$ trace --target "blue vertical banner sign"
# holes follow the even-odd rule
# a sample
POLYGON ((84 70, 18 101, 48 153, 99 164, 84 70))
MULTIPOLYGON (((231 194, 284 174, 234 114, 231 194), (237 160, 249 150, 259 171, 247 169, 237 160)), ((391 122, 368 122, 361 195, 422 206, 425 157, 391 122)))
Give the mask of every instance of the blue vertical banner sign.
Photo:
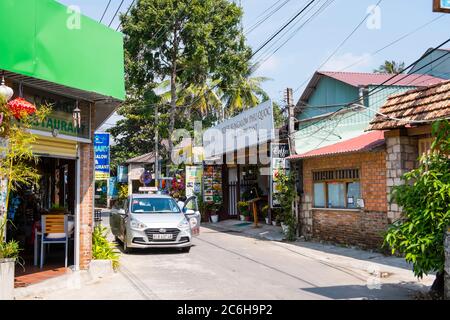
POLYGON ((110 175, 110 135, 107 133, 95 133, 94 138, 95 167, 95 180, 105 180, 109 179, 110 175))

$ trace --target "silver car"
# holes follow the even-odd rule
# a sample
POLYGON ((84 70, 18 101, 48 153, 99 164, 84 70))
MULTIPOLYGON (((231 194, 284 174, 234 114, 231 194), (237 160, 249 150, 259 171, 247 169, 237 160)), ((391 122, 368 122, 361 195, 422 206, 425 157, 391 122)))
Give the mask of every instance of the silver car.
POLYGON ((166 195, 152 194, 133 194, 126 199, 123 208, 116 208, 111 210, 110 224, 111 230, 116 239, 123 243, 123 252, 128 253, 135 248, 178 248, 185 252, 189 252, 192 244, 192 236, 199 233, 200 223, 200 214, 198 210, 197 197, 191 197, 181 206, 171 197, 166 195))

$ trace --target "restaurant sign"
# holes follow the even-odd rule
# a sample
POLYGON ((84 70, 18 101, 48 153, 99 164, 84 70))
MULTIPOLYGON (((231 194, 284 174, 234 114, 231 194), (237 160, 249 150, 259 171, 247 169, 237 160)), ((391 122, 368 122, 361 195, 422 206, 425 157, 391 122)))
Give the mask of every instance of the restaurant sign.
POLYGON ((94 138, 94 143, 95 165, 95 180, 105 180, 109 179, 110 175, 110 135, 107 133, 95 133, 94 138))

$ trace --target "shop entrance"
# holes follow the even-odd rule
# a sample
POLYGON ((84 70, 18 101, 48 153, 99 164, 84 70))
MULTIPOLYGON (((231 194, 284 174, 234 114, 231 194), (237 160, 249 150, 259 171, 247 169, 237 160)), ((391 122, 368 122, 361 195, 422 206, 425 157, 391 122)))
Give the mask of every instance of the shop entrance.
POLYGON ((40 238, 36 241, 36 231, 41 232, 42 216, 55 215, 67 220, 67 229, 69 237, 68 246, 68 266, 74 265, 74 238, 76 201, 76 160, 70 159, 47 157, 39 157, 37 162, 32 164, 38 170, 40 178, 37 184, 30 186, 18 186, 16 190, 11 192, 8 213, 8 218, 12 223, 8 224, 7 236, 9 240, 14 240, 18 242, 22 250, 20 255, 23 266, 16 266, 16 285, 22 286, 27 284, 27 280, 31 274, 48 270, 65 272, 65 245, 60 243, 52 243, 45 248, 45 258, 42 270, 39 266, 40 250, 40 238))

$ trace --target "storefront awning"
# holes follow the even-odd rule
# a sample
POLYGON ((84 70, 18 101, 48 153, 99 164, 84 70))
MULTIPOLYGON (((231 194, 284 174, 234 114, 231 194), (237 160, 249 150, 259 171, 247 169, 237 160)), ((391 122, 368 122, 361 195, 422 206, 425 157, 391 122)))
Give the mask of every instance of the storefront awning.
POLYGON ((0 30, 4 31, 0 37, 0 70, 9 71, 13 75, 12 79, 32 82, 33 86, 58 93, 63 92, 77 98, 82 98, 89 101, 103 101, 108 98, 113 102, 123 101, 125 97, 124 78, 123 35, 77 12, 75 7, 68 8, 53 0, 0 0, 0 30))

